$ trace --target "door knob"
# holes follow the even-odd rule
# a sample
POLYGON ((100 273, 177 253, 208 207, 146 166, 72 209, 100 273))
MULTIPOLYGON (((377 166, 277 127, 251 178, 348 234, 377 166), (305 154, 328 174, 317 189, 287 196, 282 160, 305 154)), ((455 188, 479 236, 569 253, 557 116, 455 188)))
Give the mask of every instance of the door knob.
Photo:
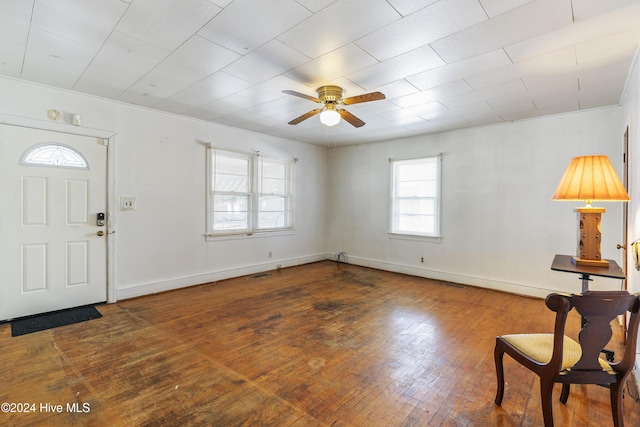
POLYGON ((104 234, 104 231, 101 230, 97 232, 97 235, 100 236, 104 236, 105 232, 104 234))
POLYGON ((626 250, 626 246, 625 245, 617 244, 616 247, 617 249, 621 249, 626 250))

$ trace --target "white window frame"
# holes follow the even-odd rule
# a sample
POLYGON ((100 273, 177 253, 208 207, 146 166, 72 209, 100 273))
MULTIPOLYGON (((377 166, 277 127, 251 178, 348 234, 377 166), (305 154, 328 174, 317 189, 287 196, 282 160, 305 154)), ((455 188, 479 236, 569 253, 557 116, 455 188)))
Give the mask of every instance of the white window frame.
POLYGON ((427 239, 440 242, 441 236, 440 232, 441 228, 441 154, 433 156, 428 156, 416 158, 394 159, 390 159, 390 181, 391 185, 390 194, 390 204, 389 233, 391 237, 427 239), (418 195, 400 196, 398 190, 399 181, 397 175, 397 169, 403 165, 418 164, 425 164, 432 164, 434 167, 434 175, 423 181, 423 185, 429 185, 428 182, 433 180, 433 194, 429 195, 418 195), (420 215, 433 216, 433 231, 424 231, 407 228, 403 228, 400 224, 400 218, 402 214, 398 212, 400 204, 403 200, 425 201, 429 200, 433 201, 433 213, 421 213, 420 215))
POLYGON ((206 231, 205 235, 207 239, 232 238, 251 236, 261 237, 281 233, 290 234, 294 231, 293 218, 293 165, 295 160, 285 160, 261 156, 257 153, 247 153, 209 147, 207 151, 207 200, 206 231), (248 164, 248 188, 244 191, 235 192, 231 191, 216 191, 215 181, 217 176, 215 170, 216 156, 246 160, 248 164), (216 213, 214 209, 214 201, 216 196, 232 196, 247 197, 247 211, 246 228, 215 229, 216 213), (261 203, 273 198, 282 200, 282 225, 260 225, 261 220, 269 210, 261 210, 261 203), (280 164, 284 169, 284 183, 280 185, 272 185, 279 180, 266 176, 264 165, 269 164, 276 167, 280 164), (268 183, 271 178, 271 185, 268 183))

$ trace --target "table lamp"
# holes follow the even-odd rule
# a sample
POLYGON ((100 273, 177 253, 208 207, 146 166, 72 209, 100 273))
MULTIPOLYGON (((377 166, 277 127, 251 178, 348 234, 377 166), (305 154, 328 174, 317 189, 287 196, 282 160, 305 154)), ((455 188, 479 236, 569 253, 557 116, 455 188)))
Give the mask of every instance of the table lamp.
POLYGON ((576 254, 571 260, 577 265, 582 265, 602 267, 608 267, 608 262, 602 259, 600 250, 601 238, 600 226, 601 215, 606 212, 605 208, 593 207, 591 201, 626 201, 630 199, 622 183, 618 177, 608 157, 603 155, 594 155, 592 156, 580 156, 572 159, 553 195, 552 200, 579 201, 586 201, 586 206, 573 209, 578 215, 578 244, 576 254))

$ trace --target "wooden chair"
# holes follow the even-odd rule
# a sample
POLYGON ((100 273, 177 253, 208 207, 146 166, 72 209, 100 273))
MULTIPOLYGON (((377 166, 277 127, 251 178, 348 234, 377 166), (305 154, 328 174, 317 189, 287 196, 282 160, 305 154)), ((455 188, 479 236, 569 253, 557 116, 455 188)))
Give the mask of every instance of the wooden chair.
POLYGON ((498 385, 495 403, 501 405, 504 393, 504 380, 503 357, 506 352, 515 360, 539 376, 544 426, 553 427, 552 394, 554 383, 563 383, 560 402, 566 403, 570 389, 570 384, 590 384, 609 385, 613 420, 615 427, 624 426, 622 396, 625 383, 634 366, 639 322, 640 294, 632 295, 625 291, 594 291, 575 295, 549 294, 546 299, 546 306, 556 313, 554 334, 527 334, 497 336, 494 354, 498 385), (631 311, 625 350, 621 360, 615 363, 604 361, 599 355, 612 337, 611 321, 627 311, 631 311), (579 343, 564 335, 567 314, 574 308, 583 318, 583 327, 579 334, 579 343))

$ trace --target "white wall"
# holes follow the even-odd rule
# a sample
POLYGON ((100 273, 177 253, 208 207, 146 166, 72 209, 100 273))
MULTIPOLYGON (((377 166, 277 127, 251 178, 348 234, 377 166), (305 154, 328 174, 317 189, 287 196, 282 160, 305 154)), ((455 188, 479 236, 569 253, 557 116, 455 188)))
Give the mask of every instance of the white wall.
MULTIPOLYGON (((550 271, 550 266, 555 254, 575 255, 577 222, 573 208, 584 204, 552 201, 551 197, 572 156, 592 154, 607 154, 617 169, 621 168, 620 108, 606 108, 510 123, 392 141, 332 149, 330 156, 331 174, 329 185, 330 222, 328 247, 330 254, 345 251, 350 262, 394 271, 542 297, 553 291, 579 292, 581 288, 578 275, 550 271), (389 212, 389 159, 437 154, 442 152, 442 239, 439 243, 391 238, 387 233, 389 212)), ((620 253, 615 247, 621 239, 621 203, 602 203, 607 210, 602 222, 602 252, 604 257, 620 262, 620 253)), ((599 278, 593 282, 592 289, 620 287, 620 281, 599 278)))
POLYGON ((81 114, 83 128, 101 129, 114 133, 114 206, 121 196, 136 197, 137 211, 112 210, 112 222, 116 233, 111 236, 115 256, 112 282, 118 299, 273 269, 279 264, 284 267, 326 258, 326 202, 327 152, 325 148, 268 136, 65 91, 0 77, 0 115, 37 120, 47 123, 47 109, 54 108, 63 112, 63 121, 70 123, 70 113, 81 114), (292 235, 265 237, 246 237, 233 240, 205 241, 205 181, 206 159, 205 143, 210 141, 216 146, 241 150, 258 150, 264 155, 279 158, 299 158, 296 166, 294 219, 297 229, 292 235))

